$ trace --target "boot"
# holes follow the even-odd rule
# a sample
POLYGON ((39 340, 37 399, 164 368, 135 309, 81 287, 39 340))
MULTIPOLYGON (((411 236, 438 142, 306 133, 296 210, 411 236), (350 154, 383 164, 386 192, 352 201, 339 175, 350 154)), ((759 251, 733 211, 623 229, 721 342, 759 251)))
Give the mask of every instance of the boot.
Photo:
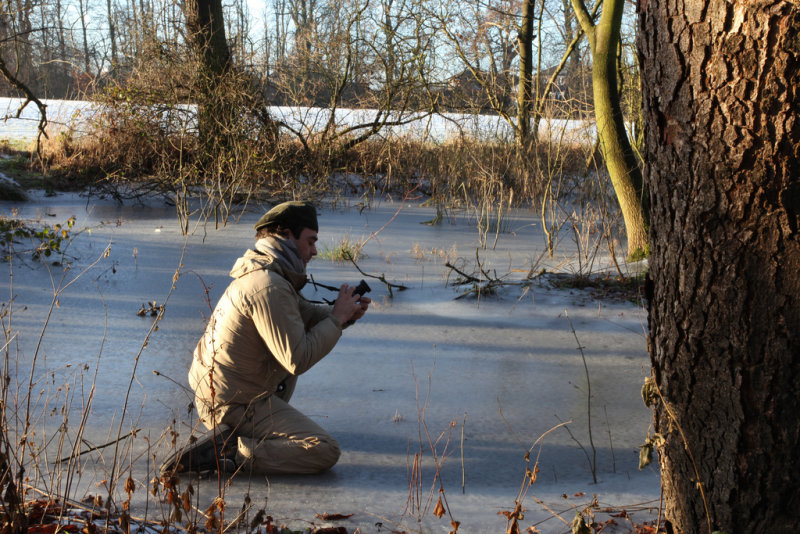
POLYGON ((237 467, 235 459, 237 440, 231 428, 226 425, 220 425, 198 437, 191 436, 188 444, 178 449, 166 458, 160 467, 160 474, 194 472, 199 473, 218 470, 222 473, 233 473, 237 467))

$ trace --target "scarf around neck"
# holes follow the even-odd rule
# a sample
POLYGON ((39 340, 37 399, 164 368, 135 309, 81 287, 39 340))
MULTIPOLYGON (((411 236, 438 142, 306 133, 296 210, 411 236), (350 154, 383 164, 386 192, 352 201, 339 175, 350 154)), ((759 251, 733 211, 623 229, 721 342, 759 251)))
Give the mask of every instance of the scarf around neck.
POLYGON ((291 275, 287 278, 298 291, 306 284, 306 278, 305 265, 293 241, 283 237, 277 236, 268 236, 258 240, 255 245, 256 251, 270 257, 281 265, 281 267, 291 275))

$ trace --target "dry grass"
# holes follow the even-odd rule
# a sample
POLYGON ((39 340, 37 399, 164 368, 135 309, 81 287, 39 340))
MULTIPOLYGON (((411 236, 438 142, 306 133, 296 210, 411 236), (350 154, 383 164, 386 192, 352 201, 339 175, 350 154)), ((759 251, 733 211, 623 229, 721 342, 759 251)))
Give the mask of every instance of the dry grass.
MULTIPOLYGON (((210 183, 226 182, 238 192, 269 198, 280 197, 290 191, 301 198, 330 192, 335 195, 364 195, 370 198, 376 195, 397 194, 412 190, 426 195, 444 212, 452 208, 471 206, 478 212, 481 205, 512 199, 515 204, 531 203, 542 196, 553 178, 542 170, 544 165, 551 165, 554 147, 541 144, 520 155, 512 144, 479 142, 465 139, 439 144, 404 138, 368 141, 337 155, 330 147, 306 147, 290 136, 280 136, 276 144, 264 138, 257 129, 240 137, 217 158, 224 163, 215 167, 215 176, 209 176, 200 157, 194 132, 188 131, 171 131, 160 126, 160 112, 134 115, 109 107, 92 126, 92 134, 80 137, 67 134, 57 136, 43 147, 44 158, 37 168, 55 189, 97 187, 115 191, 120 197, 135 191, 172 194, 185 188, 208 187, 210 183), (338 186, 336 176, 353 175, 360 177, 358 188, 338 186)), ((572 190, 578 183, 575 178, 584 165, 585 149, 581 147, 559 147, 558 179, 570 182, 562 191, 572 190)))

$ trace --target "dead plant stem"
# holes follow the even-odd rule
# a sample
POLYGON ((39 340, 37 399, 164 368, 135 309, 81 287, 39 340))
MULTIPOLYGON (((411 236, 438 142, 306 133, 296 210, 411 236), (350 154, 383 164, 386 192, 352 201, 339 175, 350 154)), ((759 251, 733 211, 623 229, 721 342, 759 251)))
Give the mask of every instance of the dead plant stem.
MULTIPOLYGON (((18 455, 18 461, 23 464, 29 441, 28 436, 31 426, 31 401, 35 374, 44 337, 55 309, 59 304, 59 298, 62 293, 100 262, 104 258, 108 256, 110 249, 110 243, 96 259, 69 281, 64 284, 68 270, 64 270, 60 281, 56 284, 51 271, 48 269, 53 290, 53 295, 33 353, 27 387, 26 403, 24 417, 24 429, 20 441, 20 447, 18 455)), ((22 476, 22 469, 19 476, 22 476)), ((20 480, 18 485, 22 485, 20 480)))
POLYGON ((581 355, 586 377, 587 387, 587 421, 589 441, 592 452, 592 457, 590 461, 590 466, 594 483, 597 484, 597 478, 596 474, 597 468, 596 458, 597 454, 596 448, 593 442, 591 411, 591 401, 592 397, 590 376, 584 351, 570 318, 566 309, 565 312, 565 316, 569 323, 572 332, 578 345, 578 349, 581 355))
POLYGON ((663 404, 665 410, 679 432, 695 473, 697 486, 700 492, 706 515, 708 533, 712 532, 712 526, 711 522, 710 511, 706 497, 702 480, 688 440, 676 416, 667 402, 664 398, 655 377, 653 377, 653 383, 657 393, 663 404))
MULTIPOLYGON (((178 264, 173 277, 172 283, 163 302, 162 306, 146 334, 144 339, 139 348, 135 357, 124 399, 117 432, 117 437, 114 443, 114 451, 111 470, 108 483, 109 492, 106 505, 110 511, 110 506, 113 496, 113 489, 116 483, 118 475, 117 471, 118 461, 119 444, 122 437, 123 424, 125 420, 132 387, 136 379, 136 374, 140 358, 148 344, 150 338, 157 328, 166 311, 166 307, 179 279, 188 242, 188 234, 182 248, 178 264)), ((106 529, 109 526, 107 522, 106 529)))
MULTIPOLYGON (((71 454, 56 461, 55 463, 62 463, 66 461, 75 459, 75 458, 89 453, 95 451, 100 450, 107 447, 115 444, 119 441, 135 435, 140 429, 136 429, 116 439, 108 442, 101 445, 92 446, 76 454, 75 451, 71 454)), ((76 440, 76 446, 82 441, 76 440)))

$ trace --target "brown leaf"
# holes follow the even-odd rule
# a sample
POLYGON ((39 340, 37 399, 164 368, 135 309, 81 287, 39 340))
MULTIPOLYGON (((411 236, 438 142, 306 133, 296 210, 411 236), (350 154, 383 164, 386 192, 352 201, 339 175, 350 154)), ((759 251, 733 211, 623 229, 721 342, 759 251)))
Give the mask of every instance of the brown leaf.
POLYGON ((135 492, 136 486, 136 485, 133 479, 130 476, 126 479, 124 487, 124 491, 129 494, 135 492))
POLYGON ((514 519, 508 529, 506 534, 520 534, 520 532, 518 522, 516 519, 514 519))
POLYGON ((221 513, 224 513, 226 504, 224 499, 222 497, 218 497, 214 500, 214 504, 221 513))
POLYGON ((347 519, 353 516, 353 514, 328 513, 318 513, 314 516, 320 519, 331 521, 335 521, 347 519))
POLYGON ((433 514, 438 518, 440 518, 444 516, 446 512, 442 502, 441 496, 440 496, 435 507, 433 511, 433 514))
POLYGON ((451 525, 453 528, 453 530, 449 533, 452 534, 457 534, 459 526, 460 526, 460 522, 456 521, 451 521, 451 525))
POLYGON ((539 469, 538 465, 537 467, 536 465, 532 471, 529 467, 526 472, 526 473, 529 479, 531 485, 533 485, 536 481, 538 477, 539 469))
POLYGON ((187 488, 187 491, 184 492, 182 496, 182 500, 183 510, 188 513, 191 509, 191 497, 190 493, 187 488))

